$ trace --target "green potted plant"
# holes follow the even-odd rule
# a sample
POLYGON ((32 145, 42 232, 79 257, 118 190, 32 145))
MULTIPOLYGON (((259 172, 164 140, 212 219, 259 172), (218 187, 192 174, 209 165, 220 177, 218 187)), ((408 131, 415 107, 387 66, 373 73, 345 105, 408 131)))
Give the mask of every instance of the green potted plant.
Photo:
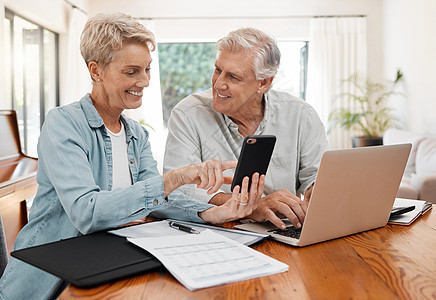
POLYGON ((354 73, 348 79, 343 80, 343 84, 349 84, 349 89, 356 92, 347 92, 341 93, 338 97, 345 99, 348 104, 347 107, 343 107, 335 109, 329 114, 329 121, 331 125, 329 131, 338 126, 348 130, 357 130, 361 135, 352 137, 352 143, 353 147, 379 145, 383 144, 383 134, 388 128, 393 127, 396 120, 391 109, 388 105, 388 99, 392 94, 396 93, 397 84, 403 79, 403 73, 398 68, 394 81, 385 84, 373 82, 369 79, 367 75, 360 73, 354 73))

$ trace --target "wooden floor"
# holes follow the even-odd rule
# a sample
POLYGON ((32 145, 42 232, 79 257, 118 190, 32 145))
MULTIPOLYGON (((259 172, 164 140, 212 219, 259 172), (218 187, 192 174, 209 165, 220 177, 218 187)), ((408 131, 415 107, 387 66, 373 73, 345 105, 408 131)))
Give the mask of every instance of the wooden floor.
POLYGON ((262 241, 252 248, 290 265, 288 272, 190 292, 176 280, 164 269, 90 289, 79 289, 71 285, 62 293, 59 299, 221 299, 368 299, 436 299, 436 210, 433 209, 409 226, 389 225, 382 228, 302 248, 297 248, 269 240, 262 241))

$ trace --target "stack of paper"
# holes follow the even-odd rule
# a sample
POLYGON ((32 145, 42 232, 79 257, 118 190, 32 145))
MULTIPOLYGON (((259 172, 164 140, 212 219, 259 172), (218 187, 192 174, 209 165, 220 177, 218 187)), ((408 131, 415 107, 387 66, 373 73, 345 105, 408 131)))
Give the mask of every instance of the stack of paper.
POLYGON ((396 198, 393 207, 400 207, 415 206, 415 209, 409 212, 399 215, 390 217, 388 223, 398 225, 409 225, 413 222, 420 216, 427 212, 432 208, 432 204, 423 200, 414 200, 402 198, 396 198))
POLYGON ((180 236, 161 237, 151 238, 128 238, 128 240, 154 255, 167 269, 177 280, 190 290, 194 290, 207 287, 264 276, 287 271, 289 267, 285 264, 265 255, 231 239, 215 233, 210 230, 206 230, 198 234, 192 234, 180 236))
POLYGON ((151 222, 127 227, 120 229, 109 231, 111 233, 120 236, 131 238, 156 237, 173 236, 181 235, 186 236, 191 234, 173 228, 169 226, 169 221, 173 221, 190 227, 201 232, 209 229, 216 233, 220 234, 247 246, 255 243, 267 237, 268 235, 226 228, 217 226, 195 223, 183 221, 168 219, 169 220, 151 222))

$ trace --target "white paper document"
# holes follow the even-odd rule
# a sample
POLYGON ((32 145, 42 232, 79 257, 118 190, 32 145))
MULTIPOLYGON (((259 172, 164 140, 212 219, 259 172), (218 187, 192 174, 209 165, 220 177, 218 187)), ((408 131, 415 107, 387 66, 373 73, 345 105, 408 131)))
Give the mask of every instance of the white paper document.
POLYGON ((391 224, 409 225, 417 218, 428 210, 431 209, 432 205, 431 203, 423 200, 416 200, 400 198, 396 198, 393 207, 400 207, 415 206, 415 209, 409 212, 396 216, 390 217, 388 222, 391 224))
POLYGON ((128 238, 129 241, 144 249, 149 252, 157 258, 177 280, 190 290, 194 290, 253 278, 284 272, 288 270, 289 266, 235 241, 215 233, 210 230, 206 230, 198 234, 192 234, 180 236, 176 236, 149 238, 128 238))
POLYGON ((201 232, 209 229, 221 235, 225 236, 242 244, 249 245, 259 241, 268 236, 268 235, 261 234, 215 226, 169 219, 169 220, 150 222, 138 225, 131 226, 120 229, 109 231, 109 233, 125 237, 135 238, 152 237, 175 236, 186 236, 191 234, 170 227, 168 222, 172 221, 189 226, 196 230, 201 232))

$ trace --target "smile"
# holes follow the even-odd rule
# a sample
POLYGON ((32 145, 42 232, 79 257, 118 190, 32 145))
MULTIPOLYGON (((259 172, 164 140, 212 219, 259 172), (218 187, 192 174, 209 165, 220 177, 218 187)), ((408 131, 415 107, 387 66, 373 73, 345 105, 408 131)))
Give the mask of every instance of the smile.
POLYGON ((143 94, 143 92, 142 91, 138 92, 133 91, 129 90, 126 90, 126 92, 132 95, 137 96, 142 96, 143 94))
POLYGON ((230 96, 226 96, 222 95, 217 92, 217 96, 221 98, 230 98, 230 96))

